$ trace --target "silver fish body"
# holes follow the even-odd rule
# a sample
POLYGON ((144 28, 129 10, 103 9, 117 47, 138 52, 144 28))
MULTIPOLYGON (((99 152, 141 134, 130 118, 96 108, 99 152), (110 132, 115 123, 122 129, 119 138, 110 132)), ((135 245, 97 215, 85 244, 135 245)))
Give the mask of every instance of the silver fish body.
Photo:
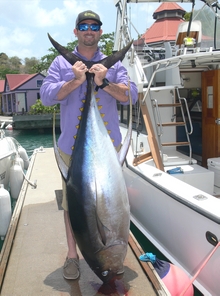
MULTIPOLYGON (((117 153, 113 145, 98 109, 94 93, 93 74, 87 73, 87 92, 83 110, 71 158, 71 162, 68 171, 59 154, 55 147, 55 154, 59 168, 66 182, 68 206, 70 222, 79 248, 83 256, 90 267, 103 282, 109 282, 115 279, 120 278, 124 271, 123 264, 127 251, 130 222, 130 211, 126 186, 117 153)), ((54 47, 72 64, 75 62, 75 56, 64 49, 52 39, 54 47)), ((117 53, 117 57, 109 57, 101 62, 108 68, 123 56, 117 53)))
POLYGON ((93 91, 87 95, 92 97, 89 105, 89 99, 85 104, 82 119, 80 123, 80 129, 77 136, 67 179, 67 195, 70 219, 75 238, 83 256, 93 271, 97 274, 99 278, 106 282, 123 272, 123 262, 126 255, 129 232, 130 220, 130 215, 127 191, 118 157, 99 112, 93 91))

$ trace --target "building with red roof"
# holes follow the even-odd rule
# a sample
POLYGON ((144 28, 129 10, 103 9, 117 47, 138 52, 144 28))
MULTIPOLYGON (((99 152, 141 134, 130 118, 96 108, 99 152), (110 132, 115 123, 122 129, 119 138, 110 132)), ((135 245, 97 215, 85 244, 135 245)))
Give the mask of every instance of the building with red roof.
POLYGON ((176 3, 168 2, 163 2, 156 10, 153 14, 153 18, 156 20, 148 30, 142 35, 140 39, 134 41, 134 45, 139 47, 139 46, 143 47, 146 44, 152 47, 157 47, 161 46, 165 42, 171 42, 171 44, 174 44, 176 39, 176 34, 180 23, 185 21, 183 17, 186 12, 176 3))
POLYGON ((5 80, 0 80, 0 95, 4 90, 5 80))
POLYGON ((8 115, 15 114, 24 113, 29 111, 31 106, 36 103, 36 100, 40 98, 40 88, 42 84, 43 80, 45 76, 39 72, 34 74, 7 74, 5 80, 1 80, 0 83, 1 105, 1 109, 4 115, 8 115))
POLYGON ((5 80, 0 80, 0 114, 2 114, 2 94, 4 90, 5 80))

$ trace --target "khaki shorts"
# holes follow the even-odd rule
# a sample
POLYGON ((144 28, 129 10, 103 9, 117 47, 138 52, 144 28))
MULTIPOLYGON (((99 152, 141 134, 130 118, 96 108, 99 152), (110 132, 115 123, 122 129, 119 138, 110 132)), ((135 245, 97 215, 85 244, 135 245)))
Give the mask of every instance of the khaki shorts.
MULTIPOLYGON (((63 179, 62 177, 62 188, 63 192, 62 205, 61 203, 62 208, 66 211, 68 211, 68 205, 66 193, 66 183, 63 179)), ((61 156, 67 166, 69 167, 70 163, 71 156, 65 153, 59 149, 58 149, 61 156)), ((119 151, 121 147, 121 143, 117 148, 116 146, 116 151, 119 151)))
MULTIPOLYGON (((68 206, 66 194, 66 183, 62 177, 62 188, 63 192, 62 205, 61 203, 62 208, 66 211, 68 211, 68 206)), ((70 163, 70 160, 71 156, 65 153, 59 149, 59 152, 66 165, 69 167, 70 163)))

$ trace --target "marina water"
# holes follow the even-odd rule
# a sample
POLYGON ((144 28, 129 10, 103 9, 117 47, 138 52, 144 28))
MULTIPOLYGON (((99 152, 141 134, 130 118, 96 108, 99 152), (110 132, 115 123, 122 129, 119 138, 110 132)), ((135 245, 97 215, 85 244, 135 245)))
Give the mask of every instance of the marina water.
MULTIPOLYGON (((29 158, 35 149, 42 147, 46 148, 50 148, 53 147, 53 134, 52 129, 34 129, 30 130, 5 130, 5 132, 6 136, 10 136, 15 138, 26 150, 28 154, 29 158)), ((57 129, 56 132, 56 136, 58 139, 59 133, 59 129, 57 129)))

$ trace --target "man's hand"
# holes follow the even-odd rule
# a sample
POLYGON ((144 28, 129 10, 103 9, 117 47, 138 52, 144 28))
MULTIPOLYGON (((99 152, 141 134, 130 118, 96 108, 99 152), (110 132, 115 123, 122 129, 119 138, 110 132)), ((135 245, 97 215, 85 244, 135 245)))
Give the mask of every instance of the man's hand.
POLYGON ((77 61, 72 67, 72 69, 75 75, 75 79, 79 80, 82 84, 86 79, 86 75, 85 74, 88 70, 87 66, 81 61, 77 61))
POLYGON ((95 64, 89 69, 89 73, 93 73, 95 74, 94 79, 94 81, 98 86, 103 84, 103 80, 106 76, 108 69, 101 64, 95 64))

